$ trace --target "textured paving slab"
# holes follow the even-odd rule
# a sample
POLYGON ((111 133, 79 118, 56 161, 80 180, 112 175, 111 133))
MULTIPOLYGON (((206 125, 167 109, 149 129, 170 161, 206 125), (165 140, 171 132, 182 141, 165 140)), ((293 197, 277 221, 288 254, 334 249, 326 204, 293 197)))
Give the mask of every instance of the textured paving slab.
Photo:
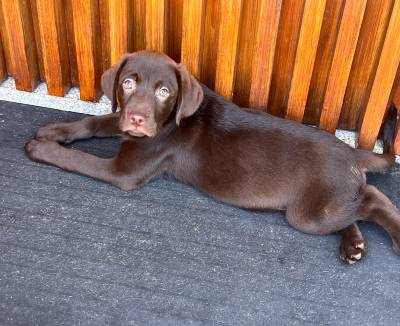
MULTIPOLYGON (((400 258, 392 252, 390 240, 383 230, 373 224, 361 224, 370 252, 365 260, 351 267, 343 266, 337 258, 337 235, 322 237, 303 234, 289 227, 279 212, 251 212, 222 204, 191 188, 166 178, 157 179, 138 191, 124 192, 95 180, 31 162, 24 156, 23 145, 40 125, 56 121, 71 121, 79 119, 81 115, 0 101, 0 325, 302 325, 400 325, 400 258)), ((371 183, 376 184, 400 207, 400 172, 398 168, 390 173, 369 175, 371 183)), ((118 150, 119 139, 95 139, 72 145, 100 156, 109 157, 118 150)))

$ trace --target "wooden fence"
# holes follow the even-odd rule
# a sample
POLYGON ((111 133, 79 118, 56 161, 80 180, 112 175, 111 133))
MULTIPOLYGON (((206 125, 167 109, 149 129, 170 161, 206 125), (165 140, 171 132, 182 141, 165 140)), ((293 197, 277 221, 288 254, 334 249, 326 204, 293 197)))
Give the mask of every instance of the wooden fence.
MULTIPOLYGON (((192 73, 219 93, 241 105, 256 107, 276 115, 315 124, 332 132, 338 127, 359 130, 359 147, 371 149, 376 140, 388 105, 393 102, 400 106, 399 74, 400 48, 400 0, 5 0, 0 0, 1 41, 0 46, 0 78, 10 75, 16 79, 16 89, 32 91, 40 80, 47 81, 49 94, 61 96, 72 86, 79 86, 82 100, 96 100, 101 93, 99 80, 102 72, 118 60, 123 53, 147 48, 164 51, 177 61, 183 61, 192 73)), ((396 149, 400 152, 400 135, 396 149)))

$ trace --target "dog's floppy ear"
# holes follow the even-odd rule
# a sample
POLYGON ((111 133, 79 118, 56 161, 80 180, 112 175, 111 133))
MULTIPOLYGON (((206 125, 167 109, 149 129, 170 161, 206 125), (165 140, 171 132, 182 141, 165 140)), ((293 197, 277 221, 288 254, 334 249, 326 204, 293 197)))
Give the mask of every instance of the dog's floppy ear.
POLYGON ((200 105, 202 101, 204 96, 202 88, 197 80, 187 71, 186 67, 182 64, 178 64, 176 68, 179 87, 179 95, 177 104, 176 123, 178 126, 182 118, 183 119, 192 115, 196 112, 200 105))
POLYGON ((119 80, 119 76, 123 68, 127 61, 130 56, 125 54, 120 60, 120 61, 112 66, 107 70, 103 74, 101 78, 101 84, 104 94, 111 100, 112 104, 112 112, 116 112, 117 106, 118 106, 117 99, 117 94, 116 94, 118 87, 119 80))

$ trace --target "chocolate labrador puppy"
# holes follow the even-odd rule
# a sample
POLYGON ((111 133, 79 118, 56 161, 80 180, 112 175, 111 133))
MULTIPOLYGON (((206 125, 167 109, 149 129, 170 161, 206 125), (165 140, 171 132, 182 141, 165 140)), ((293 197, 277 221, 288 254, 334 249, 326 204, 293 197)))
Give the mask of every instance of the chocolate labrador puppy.
POLYGON ((387 197, 373 186, 366 184, 365 171, 384 169, 394 164, 394 155, 379 155, 351 148, 327 132, 291 121, 278 118, 257 110, 241 108, 219 96, 192 77, 183 65, 176 63, 166 55, 154 52, 144 51, 126 55, 102 75, 102 90, 112 102, 112 114, 96 117, 87 117, 78 122, 54 124, 38 129, 34 139, 26 143, 25 150, 31 160, 50 164, 107 182, 124 190, 128 190, 142 186, 151 179, 165 173, 199 189, 224 202, 245 208, 264 210, 271 209, 286 210, 286 217, 290 225, 301 231, 314 234, 328 234, 336 231, 341 234, 340 257, 349 264, 359 261, 366 253, 366 247, 356 220, 371 220, 385 228, 392 238, 394 250, 400 254, 400 213, 387 197), (60 144, 91 137, 107 137, 121 134, 123 139, 119 154, 111 159, 99 158, 77 150, 65 148, 60 144))

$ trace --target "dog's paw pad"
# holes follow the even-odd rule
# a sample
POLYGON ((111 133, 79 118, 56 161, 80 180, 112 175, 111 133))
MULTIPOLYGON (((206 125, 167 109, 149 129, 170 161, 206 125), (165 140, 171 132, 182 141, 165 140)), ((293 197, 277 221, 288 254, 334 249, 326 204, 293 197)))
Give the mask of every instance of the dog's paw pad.
POLYGON ((363 239, 345 238, 343 237, 340 242, 339 252, 339 256, 341 260, 347 264, 351 265, 361 260, 366 254, 366 245, 364 240, 363 239))

